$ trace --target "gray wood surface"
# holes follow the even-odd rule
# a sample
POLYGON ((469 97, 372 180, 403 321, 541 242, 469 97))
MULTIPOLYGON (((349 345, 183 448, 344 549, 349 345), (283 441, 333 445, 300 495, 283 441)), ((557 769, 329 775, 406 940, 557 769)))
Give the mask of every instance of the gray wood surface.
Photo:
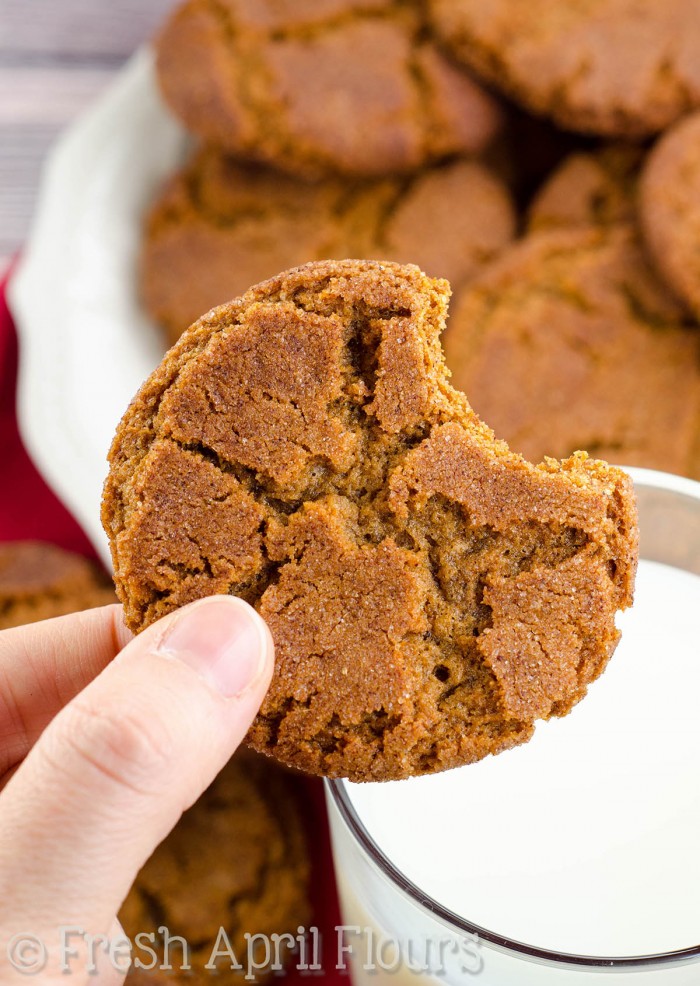
POLYGON ((58 134, 99 95, 133 51, 148 39, 176 0, 0 0, 0 273, 27 236, 35 203, 43 158, 58 134))

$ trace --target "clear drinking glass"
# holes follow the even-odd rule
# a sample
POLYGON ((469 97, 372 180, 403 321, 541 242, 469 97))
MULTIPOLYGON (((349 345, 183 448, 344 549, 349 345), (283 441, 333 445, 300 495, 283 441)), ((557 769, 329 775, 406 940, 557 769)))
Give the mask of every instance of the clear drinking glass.
MULTIPOLYGON (((626 986, 688 986, 700 984, 700 928, 700 891, 693 901, 694 939, 676 943, 672 950, 636 949, 636 953, 576 954, 514 939, 493 919, 488 927, 480 926, 474 913, 456 913, 409 878, 371 834, 362 810, 352 801, 360 787, 341 781, 326 781, 333 850, 345 929, 345 947, 339 945, 338 964, 349 968, 354 986, 382 983, 480 984, 484 986, 593 986, 607 976, 621 975, 626 986)), ((700 576, 700 483, 649 470, 629 469, 637 493, 641 532, 640 558, 700 576)), ((689 803, 668 804, 664 809, 679 881, 685 878, 677 860, 688 859, 688 879, 693 881, 700 853, 700 831, 674 826, 674 820, 700 810, 700 765, 691 758, 680 763, 689 803)), ((666 607, 655 612, 653 596, 645 595, 646 618, 662 621, 667 647, 658 654, 660 707, 672 718, 674 711, 663 698, 666 689, 693 689, 693 682, 673 680, 674 613, 666 607)), ((668 919, 669 890, 642 900, 629 887, 629 913, 640 907, 646 920, 668 919)), ((698 716, 687 716, 687 736, 700 737, 700 687, 697 689, 698 716)), ((464 880, 470 880, 469 851, 455 852, 454 870, 464 869, 464 880)), ((531 906, 527 887, 514 880, 512 889, 526 909, 531 906)), ((600 721, 596 728, 616 743, 615 722, 600 721)), ((647 761, 635 764, 635 776, 644 785, 647 761)), ((444 838, 442 818, 436 817, 432 839, 444 838)), ((598 917, 595 897, 587 908, 587 919, 594 923, 598 917)), ((685 598, 685 654, 688 650, 689 606, 685 598)), ((464 847, 469 847, 470 819, 463 818, 464 847)), ((634 634, 634 606, 622 632, 634 634)), ((572 903, 563 896, 553 904, 565 910, 572 903)), ((648 767, 650 774, 666 770, 661 761, 648 767)), ((637 863, 648 870, 651 861, 642 854, 637 863)), ((402 820, 406 827, 413 825, 410 810, 402 820)), ((700 630, 697 637, 697 662, 700 667, 700 630)), ((626 887, 620 887, 620 900, 624 901, 626 887)), ((364 791, 364 804, 373 792, 364 791)), ((663 714, 657 728, 664 730, 663 714)), ((384 785, 360 785, 377 789, 384 785)), ((607 809, 603 798, 599 811, 607 809)))

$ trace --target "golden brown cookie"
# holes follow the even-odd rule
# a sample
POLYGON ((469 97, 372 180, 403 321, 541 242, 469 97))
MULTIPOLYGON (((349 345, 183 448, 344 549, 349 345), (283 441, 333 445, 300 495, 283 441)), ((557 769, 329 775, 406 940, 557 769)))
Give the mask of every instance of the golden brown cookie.
POLYGON ((172 179, 150 213, 145 234, 141 265, 142 295, 146 309, 166 330, 171 343, 203 312, 245 291, 250 286, 282 270, 311 260, 352 256, 417 262, 431 274, 443 273, 457 290, 514 236, 515 210, 507 186, 478 162, 461 161, 428 169, 409 177, 349 183, 331 179, 313 183, 287 177, 266 168, 247 166, 210 149, 200 152, 186 169, 172 179))
POLYGON ((232 0, 187 0, 169 19, 157 42, 157 72, 165 99, 188 128, 208 142, 296 174, 380 175, 412 170, 455 153, 480 153, 500 127, 500 112, 496 102, 471 79, 464 69, 449 60, 430 38, 420 2, 395 0, 232 0))
POLYGON ((446 357, 456 385, 467 390, 475 408, 511 446, 535 461, 546 455, 565 456, 580 448, 616 462, 693 475, 700 473, 697 443, 700 420, 700 336, 650 268, 632 227, 589 227, 533 234, 509 249, 466 290, 451 319, 445 341, 446 357))
POLYGON ((694 106, 700 105, 700 21, 697 0, 500 0, 428 0, 433 26, 457 57, 478 74, 535 113, 548 116, 567 129, 606 136, 641 136, 661 131, 694 106))
POLYGON ((326 261, 288 271, 203 317, 180 340, 136 396, 117 430, 104 497, 103 520, 112 547, 117 583, 129 626, 137 631, 176 607, 210 593, 233 593, 250 600, 269 624, 276 644, 276 671, 248 740, 256 749, 309 772, 380 781, 436 771, 479 759, 529 739, 536 719, 566 713, 604 667, 616 644, 615 609, 629 605, 636 560, 636 518, 631 485, 624 473, 584 456, 532 466, 497 440, 448 382, 439 339, 446 315, 449 287, 412 267, 361 261, 326 261))
POLYGON ((640 182, 640 216, 645 239, 659 272, 695 315, 700 320, 700 113, 696 113, 683 120, 661 138, 648 157, 640 182))
MULTIPOLYGON (((245 935, 295 934, 309 922, 309 860, 303 825, 291 778, 269 761, 248 752, 239 752, 156 850, 140 872, 119 914, 120 921, 132 944, 132 970, 127 978, 128 985, 243 981, 247 970, 247 941, 245 935), (214 952, 221 926, 225 931, 242 970, 231 971, 231 957, 216 959, 217 971, 204 969, 214 952), (188 943, 190 971, 179 968, 185 964, 182 946, 173 945, 169 957, 173 972, 159 969, 164 963, 162 925, 166 927, 170 936, 181 936, 188 943), (155 960, 144 947, 148 945, 158 954, 154 970, 138 968, 135 959, 148 966, 155 960), (135 942, 136 934, 155 934, 153 943, 145 938, 135 942)), ((289 947, 280 948, 280 964, 289 959, 289 947)), ((262 953, 255 950, 254 958, 262 964, 262 953)))
POLYGON ((534 198, 529 209, 528 228, 532 231, 587 225, 610 225, 616 223, 635 221, 637 212, 637 179, 643 155, 642 149, 634 145, 612 144, 591 152, 579 152, 568 155, 544 183, 534 198))
POLYGON ((93 564, 81 556, 64 550, 50 543, 34 541, 0 542, 0 630, 117 602, 113 587, 105 575, 93 564))

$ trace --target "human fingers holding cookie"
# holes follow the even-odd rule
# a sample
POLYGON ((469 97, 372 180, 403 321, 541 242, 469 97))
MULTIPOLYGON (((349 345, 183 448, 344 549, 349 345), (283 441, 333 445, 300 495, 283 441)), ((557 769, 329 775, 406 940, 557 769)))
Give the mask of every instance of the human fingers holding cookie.
MULTIPOLYGON (((264 696, 272 672, 273 644, 263 620, 241 599, 225 596, 198 601, 164 618, 134 639, 122 624, 120 607, 110 606, 0 633, 0 673, 3 701, 0 711, 0 749, 5 785, 0 796, 0 928, 5 941, 17 940, 16 952, 0 957, 2 982, 26 981, 26 961, 41 963, 42 982, 62 981, 61 960, 73 961, 74 982, 88 981, 89 956, 83 946, 88 935, 112 937, 120 930, 115 916, 138 870, 187 809, 207 787, 241 742, 264 696), (79 928, 85 934, 66 943, 67 928, 79 928), (78 951, 78 956, 60 952, 63 944, 78 951)), ((121 981, 121 974, 98 944, 95 961, 103 983, 121 981)))

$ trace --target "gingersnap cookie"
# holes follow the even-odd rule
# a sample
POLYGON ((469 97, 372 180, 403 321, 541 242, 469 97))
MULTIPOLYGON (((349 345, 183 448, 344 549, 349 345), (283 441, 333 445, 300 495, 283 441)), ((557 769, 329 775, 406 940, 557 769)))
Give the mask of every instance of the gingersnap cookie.
POLYGON ((580 448, 617 462, 689 475, 700 475, 697 439, 700 425, 700 337, 680 306, 654 275, 632 226, 588 227, 534 234, 509 249, 466 289, 452 317, 445 340, 446 356, 455 384, 468 392, 476 410, 516 449, 535 461, 546 455, 565 456, 580 448))
POLYGON ((529 209, 528 226, 530 231, 562 228, 585 225, 608 225, 625 222, 635 222, 637 213, 637 183, 643 152, 637 145, 612 144, 591 152, 580 152, 569 154, 543 184, 533 199, 529 209))
POLYGON ((640 182, 640 217, 645 240, 657 268, 668 284, 687 305, 696 318, 700 318, 700 113, 696 113, 683 120, 661 138, 648 157, 640 182))
POLYGON ((420 3, 397 0, 329 0, 319 4, 294 0, 188 0, 171 15, 157 41, 157 73, 164 97, 188 129, 212 144, 296 174, 315 175, 334 173, 367 177, 411 170, 453 154, 476 154, 485 148, 501 125, 498 104, 432 42, 420 3))
POLYGON ((168 185, 148 217, 141 261, 141 292, 146 309, 164 327, 172 343, 203 312, 243 292, 249 285, 309 260, 352 256, 399 261, 415 260, 431 274, 444 273, 457 290, 513 237, 516 212, 507 186, 481 164, 464 160, 427 169, 412 176, 352 183, 331 179, 312 183, 281 175, 266 168, 247 166, 211 149, 201 151, 168 185))
POLYGON ((477 760, 529 739, 536 719, 567 713, 603 669, 616 644, 615 610, 630 605, 637 547, 636 515, 630 482, 623 472, 582 456, 535 466, 509 451, 450 386, 439 340, 446 316, 449 285, 410 266, 364 261, 325 262, 289 270, 206 315, 186 332, 145 384, 123 417, 112 447, 102 510, 127 623, 136 632, 186 602, 211 593, 234 593, 250 601, 269 624, 276 645, 276 668, 270 689, 248 737, 252 747, 308 772, 364 780, 385 780, 432 772, 477 760))
POLYGON ((64 550, 52 544, 37 541, 0 542, 0 630, 117 602, 112 584, 97 567, 81 556, 64 550))
POLYGON ((700 105, 700 24, 696 0, 534 0, 525 4, 520 0, 428 0, 433 27, 460 61, 534 113, 548 116, 564 128, 597 135, 636 137, 661 131, 694 106, 700 105))
MULTIPOLYGON (((310 917, 308 850, 292 778, 266 759, 245 751, 237 753, 201 798, 185 814, 141 870, 119 914, 120 921, 132 944, 132 967, 126 983, 183 983, 200 982, 243 981, 247 972, 248 942, 245 936, 297 935, 299 926, 306 927, 310 917), (164 925, 170 937, 180 936, 187 942, 189 971, 180 968, 185 964, 182 947, 175 944, 169 949, 170 971, 160 969, 164 958, 164 925), (231 970, 231 957, 224 954, 228 944, 218 937, 222 926, 241 970, 231 970), (147 967, 155 961, 144 945, 157 954, 155 969, 140 968, 135 959, 147 967), (218 945, 222 955, 212 960, 213 969, 205 969, 218 945), (154 935, 154 939, 136 939, 137 934, 154 935)), ((270 961, 283 965, 290 958, 290 948, 283 942, 277 958, 271 950, 270 961)), ((262 939, 253 939, 251 956, 260 967, 263 963, 262 939)), ((259 971, 260 980, 275 970, 259 971)))

